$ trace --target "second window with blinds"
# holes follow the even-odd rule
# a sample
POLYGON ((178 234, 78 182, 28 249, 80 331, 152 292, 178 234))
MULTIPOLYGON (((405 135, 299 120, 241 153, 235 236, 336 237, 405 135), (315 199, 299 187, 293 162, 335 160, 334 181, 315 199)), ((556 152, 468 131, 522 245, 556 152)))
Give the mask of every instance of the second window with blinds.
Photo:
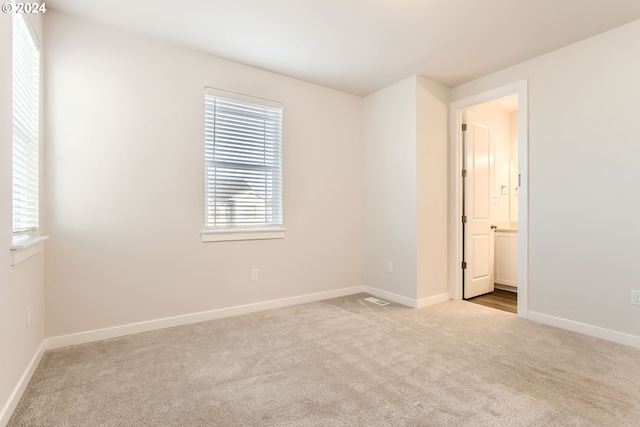
POLYGON ((205 228, 202 234, 203 241, 246 240, 284 238, 282 199, 282 105, 276 102, 206 87, 205 94, 205 228))

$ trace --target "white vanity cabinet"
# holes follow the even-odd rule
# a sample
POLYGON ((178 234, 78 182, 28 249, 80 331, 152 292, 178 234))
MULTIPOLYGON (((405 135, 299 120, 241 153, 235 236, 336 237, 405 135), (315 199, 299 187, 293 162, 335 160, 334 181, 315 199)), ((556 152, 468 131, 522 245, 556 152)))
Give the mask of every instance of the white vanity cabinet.
POLYGON ((494 263, 495 261, 495 272, 494 281, 496 285, 504 285, 517 288, 518 242, 518 234, 516 229, 497 229, 494 234, 495 250, 494 263))

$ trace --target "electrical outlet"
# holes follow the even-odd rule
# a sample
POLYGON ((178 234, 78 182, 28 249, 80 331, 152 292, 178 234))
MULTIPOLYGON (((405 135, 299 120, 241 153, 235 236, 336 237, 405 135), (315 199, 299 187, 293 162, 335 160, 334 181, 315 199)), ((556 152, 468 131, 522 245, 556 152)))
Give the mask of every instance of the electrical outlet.
POLYGON ((634 305, 639 305, 640 307, 640 291, 631 291, 631 304, 634 305))
POLYGON ((255 281, 259 279, 259 269, 255 268, 254 267, 251 271, 251 280, 255 281))
POLYGON ((387 271, 388 273, 392 273, 393 271, 393 263, 389 262, 387 264, 387 271))

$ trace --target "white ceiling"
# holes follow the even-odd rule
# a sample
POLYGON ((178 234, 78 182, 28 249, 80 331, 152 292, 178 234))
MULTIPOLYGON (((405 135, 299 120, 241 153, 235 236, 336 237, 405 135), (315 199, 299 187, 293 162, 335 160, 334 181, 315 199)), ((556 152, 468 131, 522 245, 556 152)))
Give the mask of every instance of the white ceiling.
POLYGON ((452 87, 630 22, 640 18, 640 0, 181 0, 108 0, 47 0, 47 7, 78 15, 126 30, 155 37, 214 55, 358 95, 366 95, 412 75, 419 74, 447 86, 452 87))

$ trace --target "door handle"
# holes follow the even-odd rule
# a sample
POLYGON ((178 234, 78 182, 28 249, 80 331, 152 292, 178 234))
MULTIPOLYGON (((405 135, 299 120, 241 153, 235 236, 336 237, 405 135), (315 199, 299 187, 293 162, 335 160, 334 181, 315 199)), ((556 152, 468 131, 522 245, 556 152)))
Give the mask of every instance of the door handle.
POLYGON ((491 225, 491 230, 494 230, 498 228, 496 225, 491 225))

